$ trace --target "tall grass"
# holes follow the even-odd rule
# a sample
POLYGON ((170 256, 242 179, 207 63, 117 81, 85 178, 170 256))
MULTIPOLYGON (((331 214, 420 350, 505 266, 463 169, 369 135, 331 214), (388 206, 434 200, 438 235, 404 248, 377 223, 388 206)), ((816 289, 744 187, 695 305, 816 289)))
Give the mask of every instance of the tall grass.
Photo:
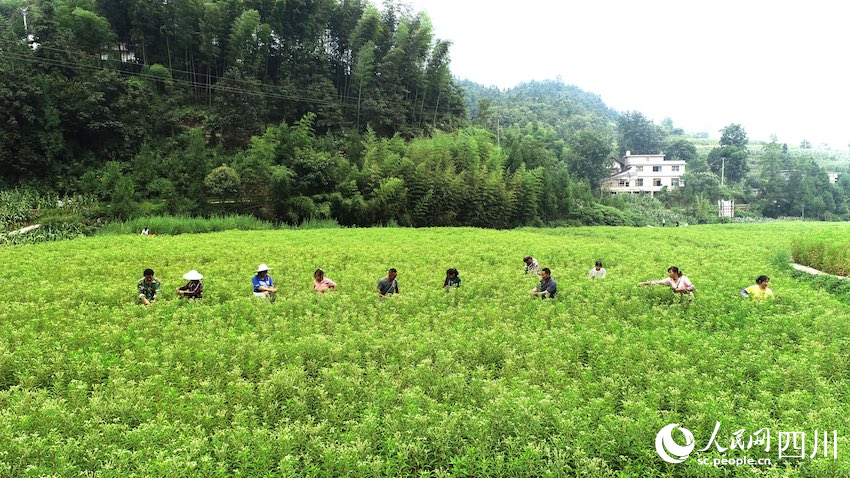
POLYGON ((798 239, 792 243, 792 257, 795 262, 835 275, 846 276, 850 271, 850 242, 847 238, 836 235, 828 235, 798 239))
POLYGON ((157 216, 143 217, 121 222, 113 222, 107 225, 100 231, 101 235, 139 234, 146 227, 151 234, 164 235, 217 232, 229 230, 260 230, 283 229, 323 229, 338 228, 339 224, 332 220, 309 220, 297 226, 293 226, 265 221, 249 215, 235 215, 231 216, 216 216, 208 218, 181 216, 157 216))
POLYGON ((229 230, 268 230, 277 228, 274 223, 258 219, 254 216, 242 215, 216 216, 208 218, 181 216, 156 216, 135 218, 127 221, 108 223, 99 233, 103 235, 138 234, 146 227, 151 234, 164 235, 170 235, 215 232, 229 230))

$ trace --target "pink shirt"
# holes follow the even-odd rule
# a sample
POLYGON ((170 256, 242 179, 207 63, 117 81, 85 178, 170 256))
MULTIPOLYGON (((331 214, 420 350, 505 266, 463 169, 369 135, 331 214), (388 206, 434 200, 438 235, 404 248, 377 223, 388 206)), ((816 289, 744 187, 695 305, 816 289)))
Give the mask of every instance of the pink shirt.
POLYGON ((314 288, 316 292, 323 293, 332 287, 336 288, 336 283, 329 279, 330 278, 325 277, 321 282, 314 280, 314 288))
POLYGON ((675 290, 684 289, 684 291, 690 292, 694 291, 694 287, 690 280, 685 276, 680 276, 677 282, 672 279, 673 278, 668 277, 664 279, 648 282, 652 285, 667 285, 675 290))

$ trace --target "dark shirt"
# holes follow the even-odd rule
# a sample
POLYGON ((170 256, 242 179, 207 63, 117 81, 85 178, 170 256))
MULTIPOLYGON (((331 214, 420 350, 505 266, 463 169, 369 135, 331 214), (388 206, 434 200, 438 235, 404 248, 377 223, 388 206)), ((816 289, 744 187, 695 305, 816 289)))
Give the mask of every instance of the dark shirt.
POLYGON ((185 286, 179 288, 183 291, 188 291, 189 293, 182 296, 188 298, 198 299, 202 298, 202 291, 203 287, 201 281, 191 281, 185 286))
POLYGON ((557 292, 557 285, 554 279, 551 278, 547 281, 541 280, 538 288, 538 292, 542 294, 544 292, 548 292, 548 297, 554 297, 557 292))
POLYGON ((460 287, 461 281, 459 275, 452 278, 447 277, 444 281, 444 287, 460 287))
POLYGON ((391 282, 388 281, 386 277, 384 277, 378 282, 377 287, 381 295, 393 294, 393 293, 399 293, 397 279, 395 279, 391 282))

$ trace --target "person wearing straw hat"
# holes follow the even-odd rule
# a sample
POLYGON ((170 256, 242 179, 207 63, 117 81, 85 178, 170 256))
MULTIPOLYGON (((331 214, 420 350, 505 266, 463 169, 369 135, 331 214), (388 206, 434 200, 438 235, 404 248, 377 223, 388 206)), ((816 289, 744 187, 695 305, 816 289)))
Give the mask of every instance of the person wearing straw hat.
POLYGON ((189 281, 185 286, 177 288, 176 290, 179 296, 189 299, 198 299, 202 298, 202 292, 203 286, 201 282, 203 276, 195 270, 192 270, 182 276, 183 278, 189 281))
POLYGON ((259 297, 267 298, 274 301, 277 289, 274 285, 274 282, 272 278, 267 272, 271 269, 265 264, 260 264, 257 270, 257 274, 252 278, 254 296, 259 297))

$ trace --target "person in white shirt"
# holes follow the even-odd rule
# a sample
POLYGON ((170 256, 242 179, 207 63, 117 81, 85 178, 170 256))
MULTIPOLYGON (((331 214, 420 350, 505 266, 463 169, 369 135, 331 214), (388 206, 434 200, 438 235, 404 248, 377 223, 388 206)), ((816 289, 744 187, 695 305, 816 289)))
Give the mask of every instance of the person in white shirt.
POLYGON ((589 280, 600 279, 605 279, 607 272, 602 266, 603 265, 601 261, 596 261, 595 266, 589 272, 589 280))
POLYGON ((647 281, 639 283, 640 286, 655 285, 664 285, 670 287, 674 293, 681 294, 688 297, 688 300, 693 300, 695 287, 687 276, 685 276, 679 268, 674 266, 668 267, 668 277, 660 280, 647 281))
POLYGON ((524 261, 526 265, 524 269, 526 274, 532 272, 536 275, 541 275, 540 267, 537 260, 530 256, 524 257, 524 261))

